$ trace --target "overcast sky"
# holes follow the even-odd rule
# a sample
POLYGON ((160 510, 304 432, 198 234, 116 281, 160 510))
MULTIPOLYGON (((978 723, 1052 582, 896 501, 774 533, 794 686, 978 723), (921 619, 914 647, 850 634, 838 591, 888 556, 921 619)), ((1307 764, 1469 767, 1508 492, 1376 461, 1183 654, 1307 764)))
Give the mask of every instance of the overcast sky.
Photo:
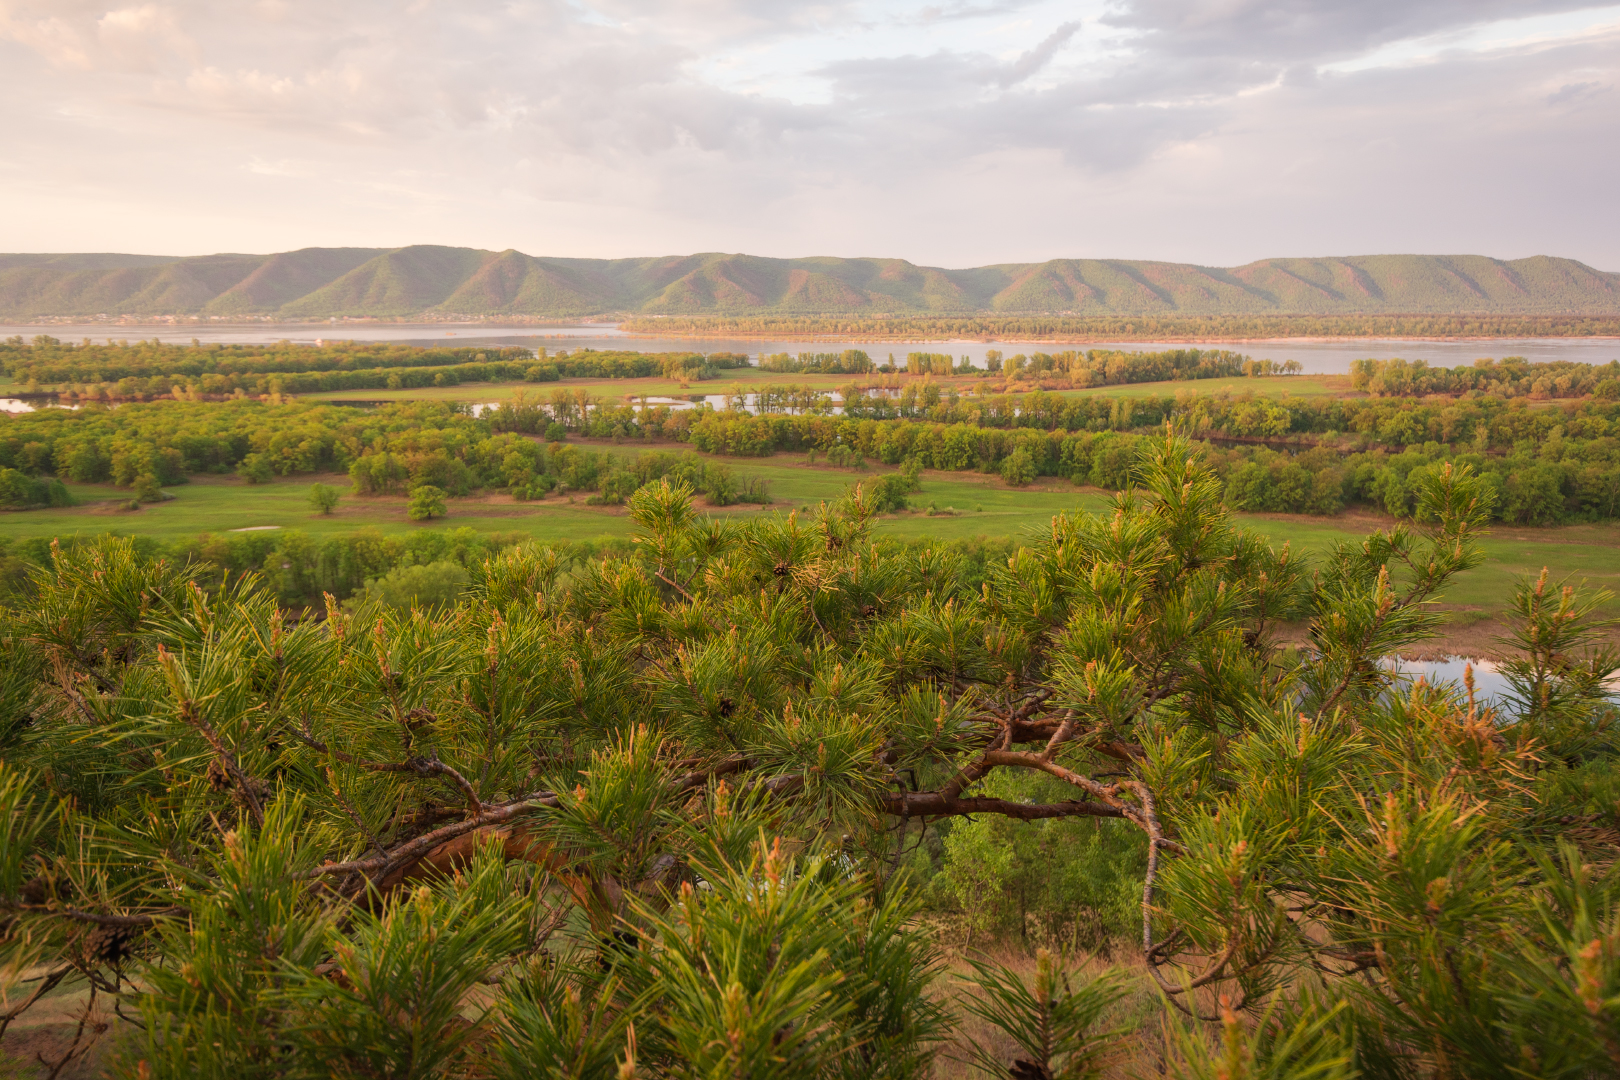
POLYGON ((892 256, 953 267, 1060 257, 1129 257, 1233 265, 1268 256, 1396 252, 1564 255, 1620 271, 1620 5, 1563 0, 937 0, 858 3, 809 0, 176 0, 119 6, 104 0, 0 0, 0 250, 198 253, 437 243, 596 258, 728 250, 779 256, 892 256))

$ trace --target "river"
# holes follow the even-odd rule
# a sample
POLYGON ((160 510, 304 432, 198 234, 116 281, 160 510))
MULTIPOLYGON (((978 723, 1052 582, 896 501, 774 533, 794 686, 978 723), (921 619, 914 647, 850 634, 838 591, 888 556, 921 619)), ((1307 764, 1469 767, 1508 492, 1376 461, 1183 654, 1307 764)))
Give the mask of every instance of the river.
MULTIPOLYGON (((315 324, 244 324, 225 326, 123 326, 104 324, 48 326, 0 326, 0 336, 48 334, 65 341, 158 340, 169 342, 273 343, 282 340, 308 344, 341 341, 380 342, 418 345, 515 346, 552 349, 632 349, 648 352, 683 351, 761 353, 839 352, 851 348, 862 349, 881 362, 892 352, 900 361, 910 351, 940 352, 969 357, 976 366, 984 366, 984 353, 993 347, 1007 354, 1101 348, 1141 351, 1189 347, 1185 344, 1143 340, 1083 344, 946 341, 878 343, 847 340, 689 338, 627 334, 611 324, 542 327, 465 324, 384 325, 319 323, 315 324)), ((1598 364, 1620 359, 1620 338, 1562 338, 1445 340, 1368 338, 1257 340, 1204 346, 1238 351, 1257 359, 1298 360, 1306 374, 1347 374, 1353 360, 1362 358, 1422 360, 1433 366, 1457 367, 1479 359, 1521 356, 1539 362, 1562 360, 1598 364)))

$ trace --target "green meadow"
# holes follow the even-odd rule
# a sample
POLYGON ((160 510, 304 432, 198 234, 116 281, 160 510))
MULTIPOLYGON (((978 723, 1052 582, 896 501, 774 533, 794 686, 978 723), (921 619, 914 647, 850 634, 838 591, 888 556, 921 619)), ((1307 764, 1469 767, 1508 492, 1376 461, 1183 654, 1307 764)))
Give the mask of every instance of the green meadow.
MULTIPOLYGON (((633 529, 622 507, 586 506, 584 495, 518 503, 501 494, 450 500, 448 516, 428 522, 409 521, 404 497, 350 496, 345 476, 328 474, 251 486, 233 477, 204 477, 166 490, 173 499, 127 511, 128 490, 105 485, 69 485, 81 505, 69 508, 6 513, 0 519, 0 534, 14 538, 114 532, 151 535, 169 540, 267 527, 302 531, 316 537, 373 527, 385 533, 468 527, 484 532, 519 533, 541 540, 627 538, 633 529), (308 507, 307 492, 319 480, 345 492, 334 513, 322 516, 308 507)), ((1053 514, 1105 508, 1108 495, 1048 477, 1026 488, 1011 488, 997 477, 974 473, 925 472, 911 511, 881 517, 877 532, 904 539, 1020 539, 1046 529, 1053 514)), ((1445 599, 1455 621, 1489 623, 1500 613, 1516 578, 1536 575, 1544 565, 1555 575, 1620 591, 1620 522, 1543 528, 1499 527, 1484 537, 1485 564, 1461 578, 1445 599)), ((808 463, 802 454, 782 454, 768 459, 728 459, 739 480, 757 477, 769 483, 771 506, 731 506, 710 512, 737 516, 797 510, 839 498, 851 485, 884 469, 849 470, 808 463)), ((1306 556, 1395 524, 1393 519, 1349 511, 1337 518, 1238 514, 1240 522, 1306 556)), ((597 448, 630 456, 643 448, 590 442, 597 448)), ((687 449, 676 443, 659 449, 687 449)))

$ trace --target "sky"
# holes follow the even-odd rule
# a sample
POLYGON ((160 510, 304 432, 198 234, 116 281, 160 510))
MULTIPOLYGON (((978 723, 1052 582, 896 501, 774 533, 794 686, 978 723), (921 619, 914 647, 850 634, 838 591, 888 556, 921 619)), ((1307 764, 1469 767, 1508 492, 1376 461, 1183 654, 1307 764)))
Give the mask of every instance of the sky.
POLYGON ((0 252, 111 251, 179 255, 435 243, 558 256, 618 257, 729 251, 771 256, 885 256, 950 268, 1061 257, 1161 259, 1227 267, 1266 257, 1408 252, 1567 256, 1620 271, 1620 4, 1514 0, 944 0, 876 2, 737 0, 184 0, 116 5, 105 0, 0 0, 0 252))

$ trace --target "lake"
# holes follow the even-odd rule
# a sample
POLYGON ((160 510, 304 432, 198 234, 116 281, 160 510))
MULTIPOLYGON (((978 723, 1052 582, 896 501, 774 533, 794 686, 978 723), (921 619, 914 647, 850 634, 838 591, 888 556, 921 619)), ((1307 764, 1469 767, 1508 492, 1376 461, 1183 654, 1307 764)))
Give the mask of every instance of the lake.
MULTIPOLYGON (((1102 348, 1143 351, 1190 347, 1185 344, 1143 340, 1082 344, 945 341, 876 343, 847 340, 688 338, 626 334, 611 323, 541 327, 458 324, 367 325, 319 324, 255 324, 228 326, 110 326, 106 324, 47 326, 0 326, 0 336, 48 334, 65 341, 150 340, 185 343, 195 338, 204 342, 269 344, 282 340, 305 343, 345 341, 454 346, 514 346, 551 349, 631 349, 649 352, 683 351, 761 353, 839 352, 851 348, 862 349, 881 362, 891 353, 900 361, 910 351, 940 352, 969 357, 976 366, 984 366, 984 353, 993 347, 1007 354, 1102 348)), ((1422 360, 1433 366, 1467 366, 1477 359, 1522 356, 1537 362, 1560 360, 1598 364, 1620 359, 1620 338, 1473 339, 1456 341, 1361 339, 1247 341, 1200 346, 1238 351, 1257 359, 1298 360, 1307 374, 1347 374, 1352 361, 1361 358, 1422 360)))
MULTIPOLYGON (((1510 688, 1508 680, 1495 663, 1488 660, 1459 657, 1450 657, 1442 660, 1424 661, 1397 659, 1390 661, 1390 667, 1415 682, 1419 677, 1432 685, 1453 683, 1460 689, 1464 688, 1466 669, 1472 665, 1477 701, 1483 704, 1489 700, 1504 697, 1510 688)), ((1620 695, 1620 673, 1606 681, 1611 693, 1620 695)))

